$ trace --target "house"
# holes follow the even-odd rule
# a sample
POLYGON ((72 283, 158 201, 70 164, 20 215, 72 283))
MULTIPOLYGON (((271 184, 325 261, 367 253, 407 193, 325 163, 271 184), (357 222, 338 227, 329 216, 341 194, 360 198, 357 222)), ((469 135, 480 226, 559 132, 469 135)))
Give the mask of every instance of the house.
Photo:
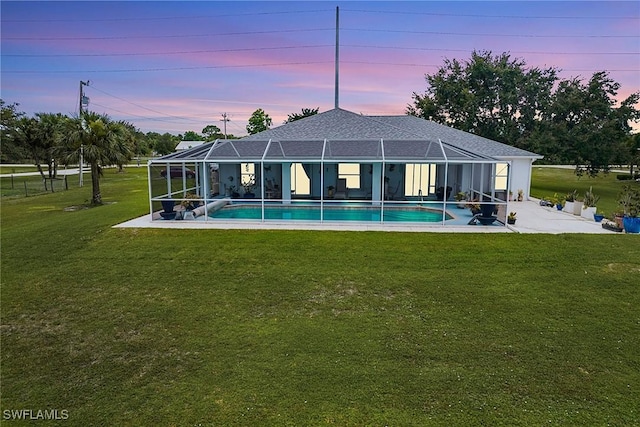
POLYGON ((336 208, 348 201, 366 206, 374 211, 373 220, 386 221, 385 210, 429 207, 440 213, 444 224, 447 219, 447 210, 458 192, 466 193, 469 200, 502 206, 505 213, 509 192, 521 190, 526 199, 529 193, 532 163, 542 156, 413 116, 366 116, 337 108, 236 140, 217 140, 150 161, 149 168, 152 213, 159 208, 159 202, 168 198, 178 200, 189 192, 199 194, 204 213, 210 213, 206 207, 216 199, 229 198, 261 205, 261 215, 252 219, 266 220, 264 206, 287 205, 303 201, 320 213, 310 217, 324 220, 329 208, 336 208), (156 169, 165 169, 176 164, 197 172, 195 180, 187 179, 186 173, 180 179, 158 178, 156 169))
POLYGON ((206 142, 204 141, 182 141, 180 142, 179 142, 175 149, 175 151, 182 151, 190 149, 203 144, 206 142))

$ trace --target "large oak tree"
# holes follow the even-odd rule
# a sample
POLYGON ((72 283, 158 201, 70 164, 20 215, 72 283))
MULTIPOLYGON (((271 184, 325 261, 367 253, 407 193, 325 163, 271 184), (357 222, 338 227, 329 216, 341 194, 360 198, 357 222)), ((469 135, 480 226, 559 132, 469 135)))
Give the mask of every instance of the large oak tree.
POLYGON ((596 72, 586 84, 579 79, 559 80, 557 68, 528 68, 524 60, 511 58, 507 53, 495 56, 488 52, 474 52, 469 61, 446 60, 441 68, 433 74, 426 74, 427 88, 423 94, 413 92, 413 104, 408 106, 407 113, 431 120, 498 141, 544 155, 547 163, 564 163, 576 165, 576 172, 594 175, 601 171, 608 171, 610 164, 630 161, 628 151, 622 148, 631 130, 630 122, 640 120, 639 111, 635 108, 640 96, 638 92, 617 103, 616 98, 620 85, 611 79, 606 72, 596 72))

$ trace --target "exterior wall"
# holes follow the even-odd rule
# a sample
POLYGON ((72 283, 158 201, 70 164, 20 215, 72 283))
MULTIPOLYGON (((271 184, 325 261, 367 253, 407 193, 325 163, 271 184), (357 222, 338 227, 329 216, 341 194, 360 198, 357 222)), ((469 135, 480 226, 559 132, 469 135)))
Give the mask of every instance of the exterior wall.
POLYGON ((518 194, 518 190, 522 189, 524 194, 524 200, 528 200, 530 194, 531 176, 532 159, 526 158, 509 159, 505 158, 504 160, 511 161, 511 177, 510 188, 515 198, 518 194))

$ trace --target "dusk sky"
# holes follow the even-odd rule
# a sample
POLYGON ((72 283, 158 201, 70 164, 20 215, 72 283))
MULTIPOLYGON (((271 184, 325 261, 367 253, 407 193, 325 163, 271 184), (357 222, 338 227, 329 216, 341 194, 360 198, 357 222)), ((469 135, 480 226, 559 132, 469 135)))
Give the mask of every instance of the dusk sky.
POLYGON ((436 72, 446 58, 468 60, 473 50, 489 50, 496 54, 506 52, 525 61, 529 67, 558 67, 562 78, 581 77, 587 81, 594 72, 605 70, 621 85, 619 99, 640 90, 640 2, 575 2, 457 2, 376 2, 283 2, 211 1, 189 2, 23 2, 1 1, 1 98, 7 103, 20 103, 19 110, 31 115, 38 112, 78 115, 79 81, 91 80, 86 90, 90 110, 130 122, 144 132, 153 131, 177 134, 190 130, 200 133, 208 123, 223 128, 222 113, 229 114, 227 131, 238 136, 246 135, 247 118, 258 108, 263 108, 277 125, 302 108, 320 108, 321 113, 334 107, 335 12, 340 7, 340 107, 354 112, 373 115, 404 114, 414 92, 426 91, 425 74, 436 72))

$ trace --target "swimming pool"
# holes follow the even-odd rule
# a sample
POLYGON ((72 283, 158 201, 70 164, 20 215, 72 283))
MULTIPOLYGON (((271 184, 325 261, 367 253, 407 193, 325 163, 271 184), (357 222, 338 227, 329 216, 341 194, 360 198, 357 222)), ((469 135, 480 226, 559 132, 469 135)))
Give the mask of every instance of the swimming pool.
MULTIPOLYGON (((322 221, 342 221, 381 222, 381 215, 384 222, 428 222, 432 223, 441 222, 443 218, 443 214, 441 210, 419 207, 397 207, 385 206, 381 213, 380 207, 351 206, 324 206, 322 221)), ((321 221, 321 210, 319 205, 306 205, 300 206, 292 205, 264 206, 264 220, 273 220, 321 221)), ((240 205, 229 205, 209 214, 210 219, 233 219, 262 220, 262 206, 255 205, 238 204, 240 205)), ((452 215, 446 214, 445 220, 453 219, 452 215)))

